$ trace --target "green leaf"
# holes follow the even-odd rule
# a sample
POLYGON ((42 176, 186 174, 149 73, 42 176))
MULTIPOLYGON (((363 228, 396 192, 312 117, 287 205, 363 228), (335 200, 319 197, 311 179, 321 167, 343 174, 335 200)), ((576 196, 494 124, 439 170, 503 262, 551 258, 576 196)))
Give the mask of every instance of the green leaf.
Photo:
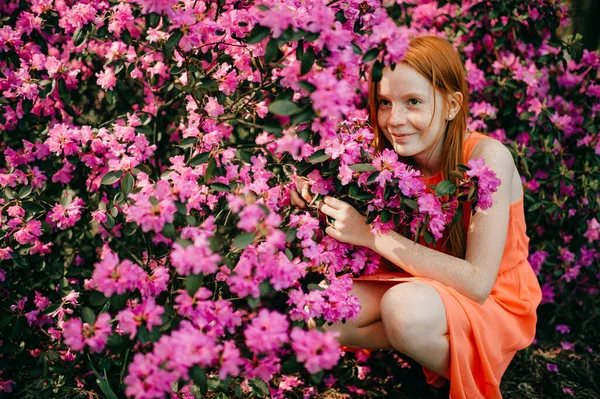
POLYGON ((132 191, 134 184, 134 177, 129 173, 128 173, 123 176, 123 179, 121 183, 121 190, 123 194, 125 197, 132 191))
POLYGON ((45 208, 38 204, 32 201, 24 201, 21 206, 26 210, 26 211, 35 213, 40 212, 45 210, 45 208))
POLYGON ((251 232, 245 232, 247 233, 242 233, 236 236, 232 244, 235 247, 240 249, 244 249, 245 248, 253 242, 255 238, 255 233, 251 232))
POLYGON ((527 212, 531 212, 535 211, 541 207, 542 206, 542 202, 537 202, 528 207, 527 212))
POLYGON ((204 177, 204 181, 207 182, 211 180, 215 172, 217 167, 215 158, 211 157, 208 163, 208 165, 206 169, 204 177))
POLYGON ((164 53, 167 60, 169 60, 173 55, 175 47, 179 44, 180 41, 183 36, 183 32, 179 30, 176 30, 175 32, 171 34, 165 45, 163 53, 164 53))
POLYGON ((120 179, 123 174, 123 171, 112 171, 103 176, 101 183, 103 185, 111 185, 115 183, 120 179))
POLYGON ((456 185, 451 182, 447 180, 444 180, 437 184, 436 189, 436 195, 439 197, 450 195, 454 194, 456 191, 456 185))
POLYGON ((305 110, 292 116, 291 115, 290 121, 291 125, 295 126, 308 121, 312 121, 315 117, 316 116, 312 108, 309 108, 305 110))
POLYGON ((202 164, 206 162, 210 156, 210 152, 204 152, 206 153, 201 153, 195 156, 189 160, 188 164, 191 166, 196 166, 202 164))
POLYGON ((231 190, 231 189, 228 185, 221 183, 217 182, 210 185, 210 189, 215 191, 222 192, 230 192, 231 190))
POLYGON ((315 60, 316 56, 316 55, 312 46, 311 47, 310 45, 301 58, 301 63, 300 76, 302 76, 306 74, 311 70, 315 60))
POLYGON ((376 172, 377 170, 373 165, 366 163, 359 163, 361 164, 356 164, 349 166, 350 169, 357 172, 376 172))
POLYGON ((194 383, 200 390, 201 394, 205 396, 208 390, 206 371, 198 365, 194 365, 189 373, 190 377, 194 383))
POLYGON ((295 227, 293 227, 289 229, 286 234, 286 242, 291 242, 295 240, 296 238, 297 228, 295 227))
POLYGON ((75 47, 79 47, 80 45, 84 44, 87 39, 87 31, 84 29, 78 29, 74 32, 73 37, 73 43, 75 47))
POLYGON ((204 275, 200 274, 191 274, 186 277, 185 282, 186 291, 187 291, 189 295, 193 297, 198 290, 199 288, 202 284, 204 280, 204 275))
POLYGON ((256 24, 250 33, 247 37, 243 39, 247 44, 255 44, 260 42, 264 39, 270 34, 271 30, 268 28, 263 26, 257 25, 256 24))
POLYGON ((96 318, 96 316, 94 312, 91 308, 87 307, 83 307, 82 312, 82 320, 87 323, 91 325, 95 322, 96 318))
POLYGON ((259 378, 254 378, 248 381, 248 382, 253 391, 257 396, 262 397, 269 394, 269 388, 265 381, 259 378))
POLYGON ((270 112, 276 115, 283 116, 288 116, 297 113, 300 109, 295 103, 289 100, 277 100, 269 104, 268 108, 270 112))
POLYGON ((264 57, 265 63, 269 63, 279 58, 283 55, 281 51, 278 46, 277 40, 273 38, 270 39, 266 47, 264 57))
POLYGON ((309 82, 304 80, 302 80, 298 82, 298 84, 299 86, 310 93, 314 92, 316 90, 316 86, 309 82))
POLYGON ((387 210, 383 210, 380 214, 380 218, 382 223, 386 223, 390 221, 390 219, 391 221, 393 216, 391 212, 387 210))
POLYGON ((382 73, 384 66, 383 62, 377 61, 376 61, 373 66, 372 73, 372 78, 373 82, 380 82, 382 78, 382 73))
POLYGON ((369 62, 375 59, 379 56, 380 50, 381 49, 375 48, 368 50, 363 57, 362 61, 365 63, 369 62))
POLYGON ((355 184, 351 184, 349 188, 349 196, 352 198, 362 201, 366 201, 370 200, 374 198, 374 195, 366 192, 362 190, 355 184))
POLYGON ((156 13, 152 13, 148 15, 147 16, 147 22, 150 28, 156 28, 158 25, 160 21, 161 17, 161 15, 156 13))
POLYGON ((58 81, 58 89, 59 97, 63 103, 67 104, 67 105, 71 103, 71 98, 65 82, 61 77, 58 81))
POLYGON ((32 191, 32 187, 30 186, 25 186, 21 188, 18 193, 18 198, 20 199, 24 199, 28 197, 31 193, 32 191))
POLYGON ((416 202, 410 199, 406 198, 407 199, 403 199, 402 201, 405 205, 414 210, 418 210, 418 206, 416 202))
POLYGON ((313 164, 317 163, 321 163, 326 161, 332 157, 330 155, 325 153, 325 149, 321 149, 313 154, 308 158, 309 162, 313 164))
POLYGON ((185 149, 195 146, 198 141, 199 140, 195 137, 189 137, 181 140, 179 144, 176 145, 179 147, 185 149))

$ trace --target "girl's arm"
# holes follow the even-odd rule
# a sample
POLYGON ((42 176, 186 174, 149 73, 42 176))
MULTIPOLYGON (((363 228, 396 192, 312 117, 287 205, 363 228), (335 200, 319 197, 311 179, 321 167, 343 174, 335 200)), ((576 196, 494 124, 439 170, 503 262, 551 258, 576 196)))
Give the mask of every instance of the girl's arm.
POLYGON ((507 148, 496 140, 488 139, 477 144, 471 158, 483 157, 488 167, 495 172, 501 183, 493 197, 493 206, 485 211, 478 211, 471 219, 467 235, 466 258, 461 259, 415 243, 393 231, 382 235, 374 235, 365 223, 365 218, 350 205, 328 196, 319 206, 322 212, 335 219, 334 223, 324 231, 329 235, 342 242, 368 247, 412 275, 431 278, 455 289, 475 302, 482 303, 487 299, 495 282, 504 249, 508 227, 511 187, 515 169, 513 159, 507 148))

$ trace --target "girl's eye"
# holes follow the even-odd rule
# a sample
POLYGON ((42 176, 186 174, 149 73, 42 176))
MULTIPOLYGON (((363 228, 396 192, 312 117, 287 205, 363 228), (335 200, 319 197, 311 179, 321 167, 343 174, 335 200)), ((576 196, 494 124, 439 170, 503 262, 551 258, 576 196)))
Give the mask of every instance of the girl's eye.
POLYGON ((415 106, 420 104, 421 102, 421 100, 414 98, 412 98, 408 100, 409 105, 415 106))
POLYGON ((380 105, 383 106, 387 106, 391 105, 390 101, 385 99, 380 99, 379 102, 380 105))

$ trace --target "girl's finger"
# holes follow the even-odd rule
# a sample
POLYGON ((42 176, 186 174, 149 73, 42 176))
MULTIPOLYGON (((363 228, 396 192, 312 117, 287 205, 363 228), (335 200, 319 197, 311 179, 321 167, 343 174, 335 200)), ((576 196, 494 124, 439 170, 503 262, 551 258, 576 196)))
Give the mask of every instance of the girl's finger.
POLYGON ((290 190, 290 197, 292 204, 300 208, 304 208, 306 205, 305 201, 303 201, 300 197, 298 193, 292 190, 291 192, 290 190))
POLYGON ((309 185, 308 183, 304 183, 301 190, 301 195, 303 199, 309 203, 312 202, 312 198, 313 199, 309 192, 309 185))
POLYGON ((319 201, 317 207, 318 205, 319 210, 326 215, 336 219, 340 216, 338 210, 324 203, 322 202, 324 201, 319 201))
POLYGON ((347 203, 341 200, 339 200, 330 196, 325 196, 323 202, 327 205, 335 209, 339 210, 343 208, 343 207, 347 205, 347 203))

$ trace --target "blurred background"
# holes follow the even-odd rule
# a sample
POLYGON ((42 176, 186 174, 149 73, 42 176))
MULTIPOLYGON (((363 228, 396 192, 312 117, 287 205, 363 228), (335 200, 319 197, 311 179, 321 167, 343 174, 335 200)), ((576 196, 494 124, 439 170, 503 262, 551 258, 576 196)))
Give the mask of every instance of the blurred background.
POLYGON ((568 0, 564 3, 568 5, 572 22, 563 33, 563 37, 574 34, 578 34, 583 36, 583 43, 584 47, 590 50, 596 50, 600 49, 600 0, 568 0))

